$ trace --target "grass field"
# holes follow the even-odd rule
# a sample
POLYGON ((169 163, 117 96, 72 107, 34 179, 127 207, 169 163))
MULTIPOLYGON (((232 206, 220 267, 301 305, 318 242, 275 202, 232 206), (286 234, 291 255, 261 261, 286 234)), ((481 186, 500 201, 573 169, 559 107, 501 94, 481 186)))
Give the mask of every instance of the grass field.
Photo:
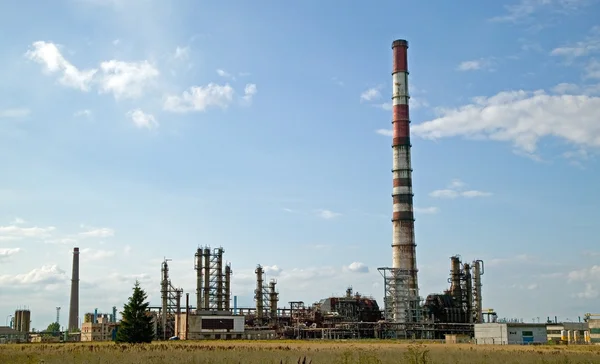
POLYGON ((21 364, 88 364, 129 363, 150 364, 175 363, 180 364, 235 363, 263 364, 274 363, 297 363, 300 357, 305 358, 307 364, 312 360, 312 364, 340 364, 359 363, 363 364, 388 363, 409 363, 413 364, 436 363, 503 363, 600 363, 600 346, 488 346, 464 344, 426 344, 383 341, 339 341, 311 342, 283 341, 204 341, 202 342, 159 342, 146 345, 119 345, 112 343, 93 343, 0 345, 0 363, 21 364))

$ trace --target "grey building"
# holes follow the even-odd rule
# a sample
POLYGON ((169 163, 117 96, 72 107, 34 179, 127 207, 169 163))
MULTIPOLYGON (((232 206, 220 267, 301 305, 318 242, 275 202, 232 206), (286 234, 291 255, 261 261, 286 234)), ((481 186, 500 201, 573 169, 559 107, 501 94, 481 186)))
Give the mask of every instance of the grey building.
POLYGON ((22 343, 27 342, 27 333, 25 332, 18 331, 6 326, 0 326, 0 343, 22 343))
POLYGON ((547 343, 547 331, 545 323, 483 323, 474 325, 475 342, 478 344, 493 344, 498 345, 521 344, 538 344, 547 343))

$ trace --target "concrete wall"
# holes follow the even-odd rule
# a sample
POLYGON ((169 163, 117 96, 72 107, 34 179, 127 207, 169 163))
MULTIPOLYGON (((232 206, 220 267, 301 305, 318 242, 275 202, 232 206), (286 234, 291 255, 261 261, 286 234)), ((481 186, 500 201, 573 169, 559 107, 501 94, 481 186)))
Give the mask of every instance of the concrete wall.
POLYGON ((600 319, 589 319, 588 321, 589 329, 590 333, 591 343, 596 344, 600 344, 600 319))
POLYGON ((474 324, 475 340, 477 344, 494 344, 498 345, 519 344, 547 343, 547 332, 545 324, 530 324, 508 323, 483 323, 483 324, 474 324))

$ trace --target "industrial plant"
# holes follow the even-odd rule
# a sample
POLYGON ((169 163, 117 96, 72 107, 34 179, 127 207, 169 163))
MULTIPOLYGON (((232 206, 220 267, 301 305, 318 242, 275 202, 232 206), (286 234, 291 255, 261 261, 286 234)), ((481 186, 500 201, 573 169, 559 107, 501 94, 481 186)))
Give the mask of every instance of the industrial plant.
MULTIPOLYGON (((232 294, 231 284, 234 273, 231 263, 224 261, 224 247, 213 248, 205 246, 196 248, 193 268, 196 273, 196 291, 186 292, 175 284, 177 279, 169 274, 169 258, 161 262, 161 286, 149 289, 160 291, 161 303, 157 306, 150 306, 147 314, 153 316, 155 340, 248 339, 268 339, 283 338, 306 339, 353 339, 368 338, 391 339, 433 339, 466 338, 482 343, 511 343, 506 332, 516 332, 510 327, 523 326, 513 338, 516 343, 534 342, 552 340, 588 343, 600 340, 600 318, 587 317, 584 323, 571 327, 555 322, 528 327, 521 323, 499 323, 494 309, 483 309, 482 293, 485 268, 484 261, 475 257, 465 261, 458 254, 449 258, 448 288, 444 291, 423 296, 419 289, 417 257, 414 225, 410 128, 408 80, 408 41, 396 39, 392 44, 392 156, 392 217, 391 266, 378 267, 383 283, 383 301, 355 292, 353 287, 339 287, 345 294, 332 297, 324 297, 316 302, 292 301, 281 304, 276 279, 266 280, 264 267, 257 263, 255 271, 256 281, 253 307, 238 307, 236 296, 232 294)), ((116 306, 109 315, 95 312, 84 315, 83 323, 79 326, 79 249, 74 247, 73 257, 70 304, 66 340, 97 341, 113 340, 119 325, 116 306)), ((13 328, 20 332, 29 332, 30 311, 20 310, 15 313, 13 328)))

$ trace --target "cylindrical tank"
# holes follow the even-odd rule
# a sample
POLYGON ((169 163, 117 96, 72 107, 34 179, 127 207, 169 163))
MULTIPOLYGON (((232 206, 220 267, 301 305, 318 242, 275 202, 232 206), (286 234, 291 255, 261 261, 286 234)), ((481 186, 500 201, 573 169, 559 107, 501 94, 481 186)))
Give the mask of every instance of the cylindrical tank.
POLYGON ((28 310, 24 310, 22 311, 21 322, 21 330, 19 331, 25 332, 29 332, 30 330, 30 321, 31 323, 30 316, 30 311, 28 310))
POLYGON ((568 330, 567 333, 567 342, 570 343, 572 342, 572 330, 568 330))
POLYGON ((581 338, 580 337, 580 331, 578 330, 574 330, 573 333, 573 341, 576 343, 580 343, 581 338))
POLYGON ((22 314, 22 310, 16 310, 15 313, 14 325, 14 329, 17 331, 21 331, 22 314))
POLYGON ((591 339, 590 332, 588 331, 584 331, 584 342, 587 343, 591 343, 591 339))
POLYGON ((567 330, 561 330, 561 336, 560 340, 563 342, 567 342, 567 330))

